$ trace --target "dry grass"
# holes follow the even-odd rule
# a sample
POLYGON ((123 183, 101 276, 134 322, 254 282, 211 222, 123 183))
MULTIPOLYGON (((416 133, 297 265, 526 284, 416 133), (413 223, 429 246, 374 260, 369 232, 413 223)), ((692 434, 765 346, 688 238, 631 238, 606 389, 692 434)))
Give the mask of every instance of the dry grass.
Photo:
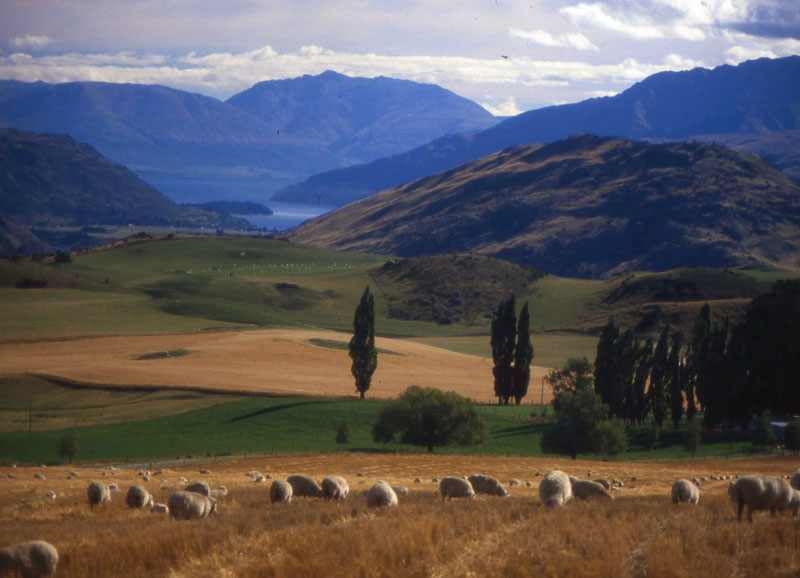
MULTIPOLYGON (((272 329, 242 332, 213 332, 194 334, 101 337, 23 342, 0 342, 0 372, 7 375, 37 372, 84 382, 113 385, 187 386, 227 391, 248 391, 287 395, 347 396, 355 394, 348 352, 312 344, 308 340, 315 339, 349 342, 349 335, 325 330, 272 329), (177 349, 189 350, 187 355, 146 360, 135 359, 149 353, 177 349)), ((395 397, 412 384, 454 391, 481 402, 493 402, 491 360, 479 356, 463 354, 403 339, 378 337, 376 341, 378 347, 399 355, 381 355, 368 395, 377 398, 395 397)), ((547 369, 533 367, 531 382, 537 385, 547 369)))
POLYGON ((675 506, 669 500, 669 489, 675 478, 718 474, 791 473, 797 465, 790 459, 700 461, 665 463, 595 462, 546 459, 421 455, 326 454, 322 455, 277 455, 242 461, 173 467, 145 484, 163 503, 181 476, 229 487, 216 516, 202 521, 178 522, 144 511, 131 511, 124 506, 124 491, 139 479, 135 469, 121 469, 104 477, 98 468, 78 468, 81 478, 67 479, 70 467, 3 469, 0 498, 0 545, 31 539, 47 539, 61 551, 58 576, 254 577, 259 576, 595 576, 666 577, 699 576, 788 576, 797 574, 800 531, 797 517, 757 515, 753 524, 739 524, 725 491, 728 482, 707 482, 697 507, 675 506), (583 478, 589 468, 595 477, 617 477, 625 482, 613 501, 573 502, 563 509, 550 511, 542 506, 537 496, 538 475, 556 466, 583 478), (268 484, 253 484, 244 474, 255 469, 280 477, 301 472, 319 477, 339 472, 351 482, 351 496, 341 504, 298 498, 286 507, 268 504, 268 484), (524 482, 506 499, 482 497, 473 502, 441 502, 431 477, 475 473, 486 472, 506 482, 513 476, 524 482), (368 510, 360 493, 378 479, 404 485, 412 491, 396 509, 368 510), (90 479, 116 480, 123 492, 113 494, 112 502, 89 511, 85 491, 90 479), (51 488, 59 495, 55 502, 42 497, 51 488), (33 473, 42 471, 48 480, 34 480, 33 473), (211 475, 199 474, 201 468, 211 469, 211 475), (4 478, 13 471, 17 479, 4 478))

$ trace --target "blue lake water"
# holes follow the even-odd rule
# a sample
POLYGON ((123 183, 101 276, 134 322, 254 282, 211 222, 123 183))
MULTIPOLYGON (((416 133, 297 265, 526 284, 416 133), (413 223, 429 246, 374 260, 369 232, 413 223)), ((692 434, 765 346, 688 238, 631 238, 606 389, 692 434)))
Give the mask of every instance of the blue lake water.
POLYGON ((270 230, 276 230, 280 231, 294 227, 307 220, 325 213, 331 210, 332 208, 306 204, 285 203, 269 200, 263 203, 275 213, 272 215, 234 215, 245 219, 258 227, 270 230))

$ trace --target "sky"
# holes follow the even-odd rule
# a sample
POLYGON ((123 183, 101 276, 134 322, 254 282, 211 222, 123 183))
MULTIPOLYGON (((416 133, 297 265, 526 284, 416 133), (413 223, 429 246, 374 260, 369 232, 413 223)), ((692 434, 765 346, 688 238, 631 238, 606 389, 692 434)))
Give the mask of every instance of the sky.
POLYGON ((477 102, 495 114, 509 115, 545 106, 616 94, 655 72, 737 64, 749 59, 800 54, 800 0, 335 0, 331 1, 185 0, 0 0, 0 78, 58 83, 80 80, 158 84, 225 99, 261 81, 317 74, 329 70, 360 77, 386 76, 436 84, 477 102))

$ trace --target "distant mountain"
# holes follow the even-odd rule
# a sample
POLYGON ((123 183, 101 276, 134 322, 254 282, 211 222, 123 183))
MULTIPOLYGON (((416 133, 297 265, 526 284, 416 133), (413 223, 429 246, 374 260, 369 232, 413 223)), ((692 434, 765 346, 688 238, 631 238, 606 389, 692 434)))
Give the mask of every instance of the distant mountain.
POLYGON ((447 169, 518 144, 552 142, 574 134, 585 133, 652 141, 701 140, 724 143, 760 154, 796 178, 800 178, 800 159, 797 154, 797 132, 800 127, 800 55, 784 58, 749 61, 736 66, 721 66, 711 70, 700 68, 683 72, 664 72, 653 75, 615 96, 544 108, 522 113, 478 134, 447 136, 405 153, 366 164, 314 175, 304 182, 287 187, 275 195, 275 200, 301 202, 319 198, 324 205, 338 206, 388 188, 447 169), (778 133, 784 134, 784 138, 768 137, 778 133))
POLYGON ((739 263, 760 263, 800 270, 800 184, 757 156, 706 143, 645 144, 617 138, 581 135, 546 145, 520 145, 444 172, 378 193, 310 221, 286 233, 289 240, 327 248, 411 256, 464 252, 482 253, 565 276, 598 277, 625 270, 662 270, 683 266, 721 266, 739 263))
POLYGON ((160 86, 82 82, 55 84, 0 81, 0 126, 39 132, 61 133, 88 143, 110 159, 126 166, 177 201, 193 202, 217 200, 267 200, 273 191, 311 174, 407 150, 452 131, 484 129, 497 121, 484 109, 439 87, 389 79, 358 79, 327 72, 319 76, 261 83, 224 103, 213 98, 160 86))
POLYGON ((482 130, 498 124, 498 120, 477 104, 438 86, 384 77, 370 78, 352 78, 329 70, 317 76, 305 76, 293 79, 261 82, 226 101, 258 117, 270 126, 302 139, 323 145, 338 156, 340 165, 360 163, 403 152, 447 134, 482 130))
MULTIPOLYGON (((41 134, 0 129, 0 216, 14 224, 28 227, 81 226, 100 224, 120 224, 223 227, 246 228, 246 222, 213 212, 178 205, 139 178, 126 168, 106 159, 90 146, 61 135, 41 134)), ((21 239, 20 245, 32 245, 18 232, 13 235, 21 239)), ((7 226, 5 230, 18 231, 18 227, 7 226)))

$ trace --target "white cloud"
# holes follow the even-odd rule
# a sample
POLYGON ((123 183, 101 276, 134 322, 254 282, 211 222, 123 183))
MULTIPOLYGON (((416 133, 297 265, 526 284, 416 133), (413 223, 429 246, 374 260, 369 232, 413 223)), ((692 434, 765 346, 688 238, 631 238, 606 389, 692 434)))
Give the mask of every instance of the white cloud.
POLYGON ((659 39, 664 37, 662 30, 644 17, 639 15, 625 15, 613 14, 600 4, 591 4, 581 3, 576 5, 563 7, 560 11, 570 22, 577 26, 587 26, 600 28, 632 38, 643 40, 659 39))
POLYGON ((774 58, 800 54, 800 40, 792 38, 776 38, 760 37, 733 31, 726 31, 724 35, 731 46, 725 52, 728 64, 736 65, 744 61, 763 57, 774 58))
POLYGON ((579 50, 598 50, 598 47, 593 44, 585 35, 579 33, 554 35, 544 30, 535 30, 529 31, 516 28, 511 28, 509 31, 510 36, 527 40, 543 46, 554 47, 570 47, 579 50))
POLYGON ((24 49, 29 48, 37 50, 42 49, 56 41, 48 36, 33 35, 27 34, 26 35, 16 36, 10 39, 10 44, 18 49, 24 49))
POLYGON ((496 99, 491 97, 487 97, 478 101, 479 104, 495 116, 514 116, 519 114, 524 111, 519 107, 515 98, 513 97, 509 97, 499 101, 496 99))

